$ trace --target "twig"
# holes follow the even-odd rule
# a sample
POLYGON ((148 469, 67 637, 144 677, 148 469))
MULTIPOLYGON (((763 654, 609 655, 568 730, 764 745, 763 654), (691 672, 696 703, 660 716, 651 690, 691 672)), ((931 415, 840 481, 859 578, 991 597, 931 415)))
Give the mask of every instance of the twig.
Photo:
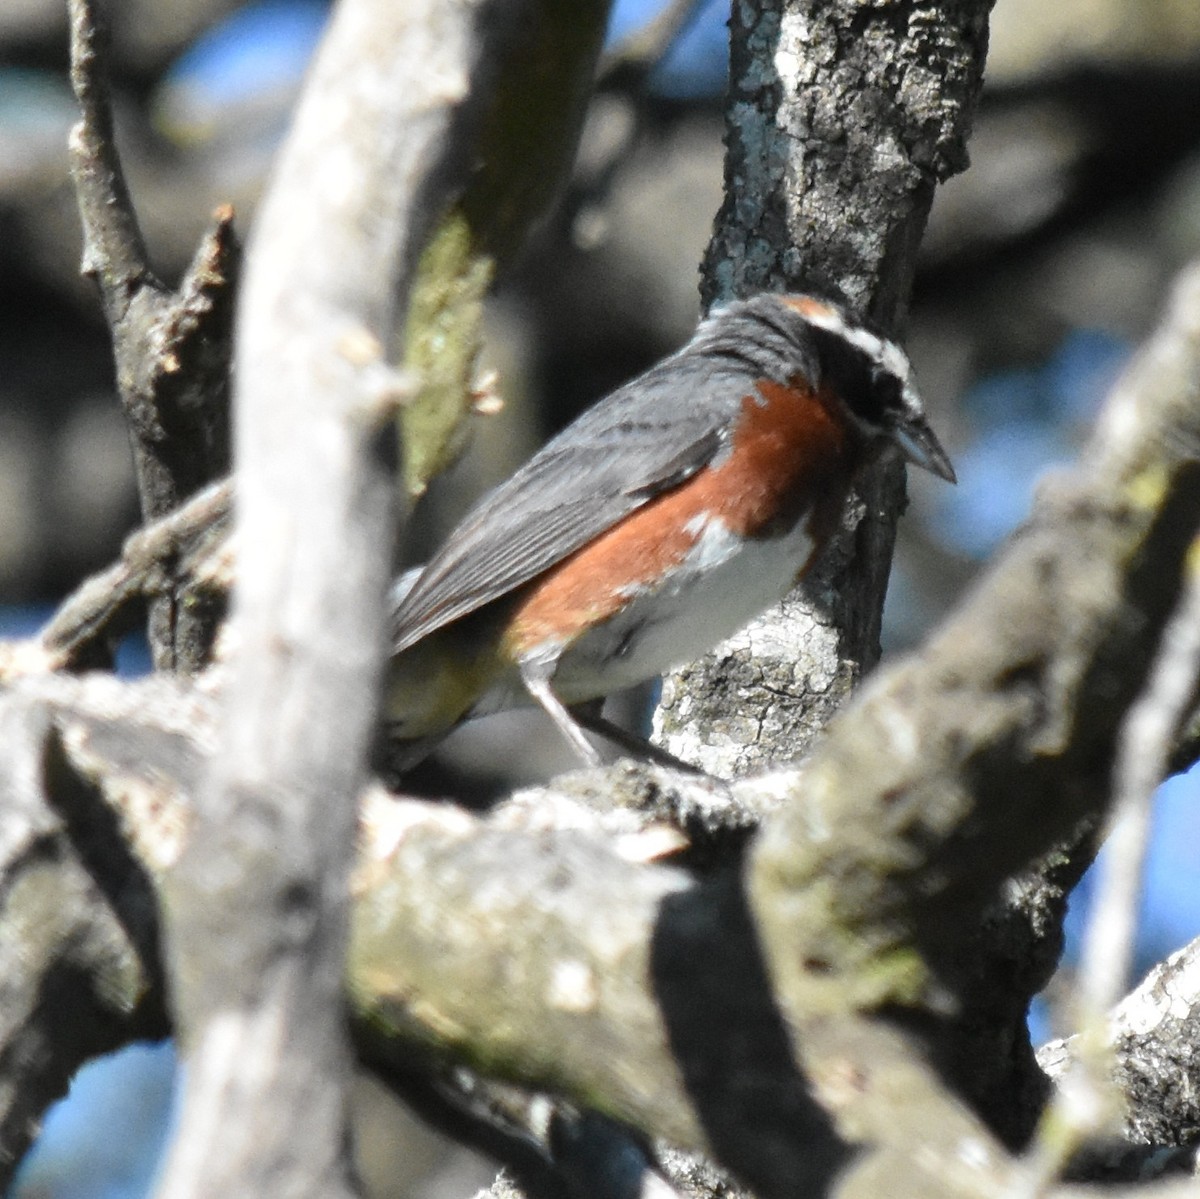
MULTIPOLYGON (((62 604, 40 633, 48 670, 70 668, 94 641, 105 634, 130 603, 169 592, 177 583, 182 562, 183 572, 194 577, 211 550, 226 536, 233 495, 232 481, 226 480, 211 485, 168 516, 135 532, 125 541, 119 561, 83 582, 62 604)), ((200 585, 211 588, 212 580, 206 577, 200 585)))
POLYGON ((110 321, 116 321, 134 293, 144 285, 160 287, 154 277, 116 147, 108 79, 108 30, 100 8, 86 0, 70 0, 71 34, 71 81, 83 118, 69 134, 73 176, 85 229, 82 271, 96 278, 110 321))
MULTIPOLYGON (((228 388, 234 286, 240 252, 230 207, 219 208, 177 293, 164 285, 152 269, 116 147, 108 82, 107 31, 97 0, 71 0, 71 79, 83 116, 70 135, 71 169, 84 233, 83 272, 96 280, 113 343, 118 391, 133 440, 135 470, 143 519, 160 519, 204 485, 229 471, 228 388)), ((195 671, 204 662, 216 622, 182 597, 177 609, 169 596, 151 606, 150 645, 156 668, 195 671)))
POLYGON ((1079 974, 1080 1001, 1091 1014, 1103 1017, 1125 993, 1132 961, 1137 928, 1137 918, 1154 791, 1165 776, 1170 751, 1200 675, 1200 540, 1196 541, 1185 563, 1184 589, 1176 612, 1166 629, 1145 692, 1131 710, 1122 728, 1116 776, 1115 798, 1096 893, 1083 944, 1079 974))
MULTIPOLYGON (((1200 1093, 1200 1058, 1195 1045, 1200 1013, 1200 940, 1196 940, 1158 964, 1106 1017, 1105 1043, 1113 1047, 1114 1080, 1121 1093, 1124 1141, 1145 1147, 1168 1145, 1190 1139, 1176 1131, 1195 1127, 1197 1120, 1197 1097, 1200 1093)), ((1038 1063, 1053 1080, 1060 1080, 1074 1068, 1084 1034, 1048 1043, 1038 1051, 1038 1063)))
POLYGON ((143 517, 156 520, 199 486, 228 471, 228 374, 232 308, 231 291, 240 253, 231 207, 219 207, 177 292, 163 285, 152 269, 116 147, 108 82, 107 29, 97 0, 71 0, 71 79, 83 116, 70 135, 71 168, 84 232, 83 271, 96 281, 113 338, 121 402, 134 435, 143 517))

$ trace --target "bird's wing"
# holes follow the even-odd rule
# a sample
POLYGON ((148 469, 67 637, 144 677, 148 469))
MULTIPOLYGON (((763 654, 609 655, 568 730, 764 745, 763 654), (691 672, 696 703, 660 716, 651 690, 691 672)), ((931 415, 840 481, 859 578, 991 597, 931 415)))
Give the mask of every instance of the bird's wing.
POLYGON ((512 591, 571 554, 638 507, 697 472, 718 453, 750 384, 743 365, 736 361, 696 364, 693 380, 693 363, 677 354, 601 401, 550 442, 508 480, 483 498, 460 524, 403 597, 392 616, 393 653, 401 651, 428 634, 512 591))

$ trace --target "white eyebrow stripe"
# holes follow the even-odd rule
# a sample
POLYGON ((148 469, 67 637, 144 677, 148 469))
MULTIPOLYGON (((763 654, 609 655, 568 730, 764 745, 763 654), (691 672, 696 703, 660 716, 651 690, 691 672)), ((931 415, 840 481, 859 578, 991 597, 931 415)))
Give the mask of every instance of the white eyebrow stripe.
POLYGON ((877 334, 862 326, 851 323, 839 308, 807 299, 803 306, 791 305, 812 325, 829 330, 841 336, 849 343, 877 362, 900 381, 904 407, 910 414, 923 415, 923 407, 911 386, 911 364, 906 354, 895 341, 877 334))

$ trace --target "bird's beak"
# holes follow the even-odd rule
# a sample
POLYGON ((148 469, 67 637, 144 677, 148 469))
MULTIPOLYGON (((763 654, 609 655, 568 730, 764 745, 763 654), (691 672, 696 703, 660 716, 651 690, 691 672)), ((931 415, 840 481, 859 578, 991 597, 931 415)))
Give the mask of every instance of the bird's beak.
POLYGON ((953 484, 957 481, 955 472, 948 456, 930 427, 923 419, 915 418, 904 421, 892 431, 892 438, 908 461, 953 484))

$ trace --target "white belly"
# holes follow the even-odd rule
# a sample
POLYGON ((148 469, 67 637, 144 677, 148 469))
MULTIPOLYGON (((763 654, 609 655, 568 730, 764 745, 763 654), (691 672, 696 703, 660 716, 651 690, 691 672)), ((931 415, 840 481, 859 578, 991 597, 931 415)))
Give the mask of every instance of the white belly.
POLYGON ((757 540, 732 537, 720 520, 710 519, 686 559, 656 589, 638 588, 623 611, 563 649, 551 681, 555 692, 568 705, 639 683, 699 656, 786 596, 814 550, 803 519, 784 537, 757 540))

